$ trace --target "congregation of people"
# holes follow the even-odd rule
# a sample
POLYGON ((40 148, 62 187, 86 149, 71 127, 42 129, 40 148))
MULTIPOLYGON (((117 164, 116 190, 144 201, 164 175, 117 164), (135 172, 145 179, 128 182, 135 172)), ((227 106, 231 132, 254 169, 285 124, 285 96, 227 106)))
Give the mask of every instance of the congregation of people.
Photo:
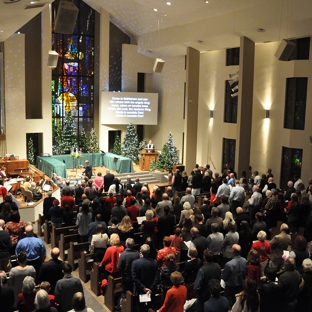
MULTIPOLYGON (((89 177, 73 186, 67 181, 55 175, 52 179, 61 189, 61 200, 54 198, 50 192, 44 200, 44 216, 54 227, 77 225, 80 242, 88 242, 95 260, 106 280, 109 275, 122 278, 122 291, 121 298, 125 299, 128 290, 134 294, 134 311, 148 311, 149 307, 157 311, 224 311, 243 312, 266 311, 312 311, 312 222, 311 215, 312 193, 312 178, 305 187, 303 181, 297 176, 287 184, 287 189, 281 190, 276 186, 271 168, 261 177, 258 172, 243 172, 240 177, 226 165, 222 174, 213 173, 209 165, 202 167, 196 165, 189 176, 185 171, 168 172, 168 185, 164 191, 157 185, 151 190, 137 178, 133 181, 129 175, 123 184, 108 170, 104 176, 99 172, 93 180, 89 177), (143 303, 141 295, 146 295, 151 299, 143 303)), ((72 275, 72 266, 59 259, 59 249, 53 248, 50 261, 46 261, 45 245, 35 235, 31 224, 26 224, 18 218, 18 209, 9 205, 9 197, 1 207, 0 218, 0 267, 3 281, 8 277, 8 289, 12 289, 14 302, 11 307, 18 308, 22 311, 54 311, 38 307, 34 297, 43 295, 37 288, 44 289, 50 299, 51 304, 49 309, 56 308, 60 311, 79 311, 68 298, 76 298, 77 302, 83 301, 83 290, 80 280, 72 275), (23 282, 33 285, 32 299, 27 299, 23 289, 23 282), (12 253, 18 258, 18 267, 10 269, 9 260, 12 253), (27 310, 20 308, 20 302, 35 304, 27 310), (13 230, 12 221, 21 227, 17 235, 13 230), (26 281, 26 277, 34 279, 26 281)))

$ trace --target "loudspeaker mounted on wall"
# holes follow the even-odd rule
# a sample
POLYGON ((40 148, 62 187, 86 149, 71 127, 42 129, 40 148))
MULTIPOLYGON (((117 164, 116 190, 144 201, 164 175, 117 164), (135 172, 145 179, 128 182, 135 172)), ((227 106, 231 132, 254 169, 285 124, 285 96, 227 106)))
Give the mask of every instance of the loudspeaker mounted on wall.
POLYGON ((153 69, 154 72, 161 73, 163 69, 165 62, 165 61, 159 58, 156 58, 155 61, 153 69))
POLYGON ((61 0, 59 4, 59 5, 55 22, 55 26, 54 31, 55 33, 68 34, 73 34, 74 29, 78 14, 79 10, 72 2, 68 1, 61 0))
POLYGON ((59 54, 55 51, 50 50, 49 53, 48 59, 47 66, 53 69, 54 68, 56 68, 58 60, 59 55, 57 55, 59 54))
POLYGON ((275 54, 275 57, 279 60, 284 61, 288 61, 288 60, 296 46, 296 44, 288 40, 283 39, 280 44, 275 54))

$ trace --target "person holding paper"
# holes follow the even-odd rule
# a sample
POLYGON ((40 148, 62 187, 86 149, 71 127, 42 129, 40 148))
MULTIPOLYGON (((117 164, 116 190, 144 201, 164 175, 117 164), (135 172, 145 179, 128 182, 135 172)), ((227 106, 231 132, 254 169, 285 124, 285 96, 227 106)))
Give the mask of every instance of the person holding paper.
POLYGON ((158 270, 156 260, 149 258, 150 246, 146 244, 143 244, 140 249, 141 258, 133 261, 132 264, 132 279, 134 283, 134 295, 136 298, 137 311, 143 312, 147 312, 149 308, 153 308, 154 297, 159 278, 158 274, 158 270))

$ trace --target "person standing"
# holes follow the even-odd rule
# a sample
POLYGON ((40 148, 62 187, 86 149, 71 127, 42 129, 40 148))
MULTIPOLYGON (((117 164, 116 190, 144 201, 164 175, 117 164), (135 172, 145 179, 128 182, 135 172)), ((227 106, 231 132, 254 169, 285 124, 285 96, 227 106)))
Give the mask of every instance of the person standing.
POLYGON ((170 279, 173 285, 167 292, 166 295, 164 302, 162 306, 157 312, 173 311, 183 311, 183 308, 187 298, 187 289, 184 285, 180 285, 183 279, 181 272, 175 271, 170 274, 170 279))
POLYGON ((92 176, 92 167, 87 159, 85 162, 85 166, 81 165, 81 168, 82 166, 85 170, 84 169, 83 174, 85 174, 90 180, 92 176))
POLYGON ((53 292, 55 288, 57 281, 63 278, 63 276, 62 267, 64 262, 60 259, 59 258, 60 252, 59 248, 53 248, 51 252, 51 258, 50 260, 43 263, 40 269, 38 277, 38 282, 40 283, 44 281, 48 281, 51 285, 51 292, 53 292))
POLYGON ((225 297, 229 300, 231 307, 235 302, 235 295, 241 291, 242 291, 242 283, 246 275, 247 271, 247 262, 245 258, 241 257, 241 247, 237 244, 233 244, 232 249, 233 259, 226 263, 223 271, 222 278, 225 283, 225 297))
POLYGON ((158 280, 159 280, 158 274, 158 270, 156 260, 149 258, 150 246, 144 243, 140 248, 141 258, 133 261, 132 264, 132 278, 134 285, 134 295, 136 298, 136 302, 138 309, 138 311, 142 312, 148 311, 149 308, 152 308, 153 302, 158 280), (141 304, 139 301, 139 294, 145 294, 150 295, 152 300, 145 305, 141 304))
POLYGON ((118 270, 120 271, 122 278, 122 293, 121 297, 126 299, 126 291, 128 290, 132 291, 133 289, 133 285, 131 273, 131 268, 133 261, 140 258, 140 254, 137 250, 133 249, 133 247, 135 243, 133 238, 127 238, 126 243, 126 248, 124 252, 120 254, 118 265, 118 270))
POLYGON ((33 266, 38 274, 40 270, 41 266, 45 259, 46 255, 46 249, 41 239, 34 237, 33 226, 31 225, 27 225, 25 229, 26 235, 26 237, 20 240, 17 244, 15 252, 16 256, 17 257, 20 252, 23 251, 26 253, 27 257, 27 264, 33 266))
POLYGON ((64 275, 63 279, 57 281, 56 286, 54 292, 56 301, 59 305, 60 311, 62 312, 66 312, 72 309, 73 308, 72 304, 72 300, 71 300, 76 292, 82 292, 83 294, 83 288, 80 279, 75 277, 71 274, 72 272, 72 266, 68 263, 63 262, 63 265, 62 270, 64 275))
POLYGON ((112 174, 111 175, 110 170, 106 170, 106 173, 104 177, 104 191, 107 192, 109 188, 113 183, 115 176, 114 178, 114 174, 112 174))
POLYGON ((8 232, 4 230, 5 221, 2 219, 0 219, 0 271, 2 270, 6 272, 10 271, 9 270, 8 263, 9 265, 10 255, 10 250, 12 246, 11 240, 9 232, 8 232))

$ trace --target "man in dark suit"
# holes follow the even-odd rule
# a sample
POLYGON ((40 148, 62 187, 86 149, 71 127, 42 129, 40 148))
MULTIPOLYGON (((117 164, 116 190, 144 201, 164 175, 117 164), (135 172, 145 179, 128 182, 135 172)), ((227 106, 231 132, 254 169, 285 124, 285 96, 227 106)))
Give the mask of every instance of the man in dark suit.
POLYGON ((143 186, 141 182, 140 184, 139 178, 138 176, 135 180, 135 182, 133 186, 133 188, 136 192, 137 193, 141 192, 142 186, 143 186))
POLYGON ((164 209, 164 215, 159 217, 158 220, 157 226, 158 228, 158 242, 162 242, 164 237, 172 235, 174 232, 174 227, 176 223, 175 221, 175 217, 174 215, 170 213, 170 208, 169 206, 165 206, 164 209))
POLYGON ((63 274, 62 269, 63 261, 59 259, 60 251, 58 248, 53 248, 51 252, 51 258, 49 261, 45 262, 42 264, 39 272, 38 281, 40 283, 44 281, 49 281, 51 285, 51 292, 53 293, 54 290, 56 285, 57 281, 63 278, 63 274))
POLYGON ((132 261, 132 279, 134 283, 134 296, 136 297, 136 301, 138 309, 137 310, 141 312, 147 312, 149 308, 153 308, 153 304, 154 300, 153 300, 156 290, 157 283, 159 278, 158 277, 158 273, 157 264, 156 260, 148 257, 150 252, 150 246, 146 244, 143 244, 140 249, 140 253, 142 254, 142 258, 132 261), (139 303, 139 294, 146 294, 151 295, 152 299, 147 305, 139 303))
POLYGON ((110 173, 110 170, 106 170, 106 175, 104 177, 104 188, 105 192, 107 192, 109 188, 113 183, 114 178, 115 178, 113 174, 110 173))
POLYGON ((87 159, 85 162, 85 166, 80 165, 82 166, 81 167, 85 168, 84 172, 82 173, 85 174, 90 180, 92 176, 92 167, 87 159))
POLYGON ((291 195, 292 193, 296 193, 296 191, 294 187, 293 186, 294 182, 293 184, 293 181, 288 181, 287 185, 287 189, 284 197, 286 201, 287 200, 290 201, 291 199, 291 195))
POLYGON ((54 293, 61 312, 66 312, 72 309, 73 309, 72 303, 72 299, 75 293, 78 292, 82 292, 83 294, 83 287, 79 278, 74 277, 71 273, 72 272, 72 268, 70 264, 66 263, 64 263, 62 267, 63 267, 63 271, 64 275, 63 279, 57 281, 54 293))
POLYGON ((192 236, 192 242, 193 246, 197 249, 198 253, 198 257, 199 259, 203 259, 203 254, 204 250, 208 248, 209 244, 207 238, 203 236, 200 235, 199 232, 198 228, 194 227, 192 227, 190 231, 192 236))

